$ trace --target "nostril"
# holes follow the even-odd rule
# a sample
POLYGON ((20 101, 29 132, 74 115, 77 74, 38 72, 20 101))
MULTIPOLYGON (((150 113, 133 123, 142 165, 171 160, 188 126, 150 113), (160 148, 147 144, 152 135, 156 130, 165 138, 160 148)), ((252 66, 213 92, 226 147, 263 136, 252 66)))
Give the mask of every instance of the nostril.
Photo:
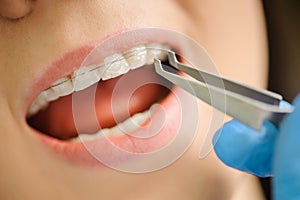
POLYGON ((17 20, 15 19, 20 19, 26 16, 32 12, 33 5, 35 0, 0 0, 0 16, 6 19, 17 20))

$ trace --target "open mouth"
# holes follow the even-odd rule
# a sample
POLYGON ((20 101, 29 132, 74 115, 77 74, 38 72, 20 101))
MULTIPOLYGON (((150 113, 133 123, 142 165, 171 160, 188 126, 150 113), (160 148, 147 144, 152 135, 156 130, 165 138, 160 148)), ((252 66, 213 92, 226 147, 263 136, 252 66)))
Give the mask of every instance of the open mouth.
MULTIPOLYGON (((56 81, 48 88, 38 95, 38 96, 33 102, 27 114, 27 120, 30 126, 42 133, 59 140, 64 140, 70 142, 91 141, 105 137, 122 136, 120 135, 129 134, 142 127, 150 118, 155 109, 155 106, 165 99, 169 95, 172 85, 156 74, 153 65, 153 59, 156 58, 163 60, 167 60, 167 51, 171 49, 168 45, 156 43, 150 43, 136 46, 122 52, 105 57, 103 61, 99 63, 92 62, 86 66, 82 66, 67 76, 56 81), (72 95, 84 95, 92 91, 92 87, 97 87, 95 95, 95 110, 97 117, 98 124, 91 123, 90 116, 86 115, 82 117, 84 124, 79 133, 74 122, 74 116, 72 104, 72 95)), ((80 106, 83 111, 86 107, 90 106, 88 100, 83 100, 80 106)))
POLYGON ((191 143, 196 132, 198 111, 195 99, 183 90, 173 85, 155 72, 153 63, 155 58, 166 61, 168 51, 189 52, 191 41, 176 32, 162 29, 147 28, 128 31, 103 39, 102 43, 91 43, 69 52, 62 57, 40 71, 29 86, 32 90, 25 99, 27 110, 26 117, 27 123, 31 128, 31 135, 57 155, 75 165, 108 167, 127 172, 147 172, 163 168, 176 160, 178 156, 182 155, 191 143), (190 119, 183 122, 183 118, 190 119))

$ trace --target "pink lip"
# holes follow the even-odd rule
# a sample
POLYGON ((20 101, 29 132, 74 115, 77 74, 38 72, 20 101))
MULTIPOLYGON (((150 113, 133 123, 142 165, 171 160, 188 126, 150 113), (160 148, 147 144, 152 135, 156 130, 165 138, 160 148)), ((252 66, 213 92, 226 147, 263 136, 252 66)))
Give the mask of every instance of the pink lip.
MULTIPOLYGON (((181 112, 178 108, 176 97, 171 94, 159 104, 167 111, 163 114, 159 113, 153 113, 153 118, 165 117, 165 124, 163 128, 157 132, 155 136, 146 139, 132 138, 131 136, 127 135, 116 137, 109 139, 101 139, 86 143, 73 143, 66 141, 62 141, 51 137, 32 129, 32 135, 56 153, 72 163, 91 166, 98 165, 104 166, 87 150, 86 145, 98 147, 101 147, 101 151, 108 157, 103 159, 113 158, 109 161, 116 164, 131 159, 126 156, 119 155, 109 147, 107 147, 109 143, 113 142, 113 144, 127 151, 138 153, 142 153, 154 151, 162 147, 172 140, 181 120, 181 112)), ((178 49, 178 44, 173 44, 176 40, 176 34, 172 35, 173 34, 157 29, 140 29, 142 30, 131 31, 123 33, 112 39, 110 38, 102 39, 101 43, 95 42, 86 45, 67 53, 60 59, 56 61, 51 65, 41 70, 34 79, 30 88, 31 93, 25 98, 25 107, 24 112, 28 109, 31 103, 38 94, 48 87, 55 81, 70 74, 75 70, 79 68, 84 60, 95 47, 99 44, 101 44, 101 51, 97 59, 102 60, 106 57, 115 53, 124 51, 140 44, 155 43, 162 43, 170 45, 174 48, 178 49)), ((135 131, 134 135, 142 134, 145 129, 135 131)), ((156 124, 150 126, 146 123, 147 128, 150 128, 156 124)))

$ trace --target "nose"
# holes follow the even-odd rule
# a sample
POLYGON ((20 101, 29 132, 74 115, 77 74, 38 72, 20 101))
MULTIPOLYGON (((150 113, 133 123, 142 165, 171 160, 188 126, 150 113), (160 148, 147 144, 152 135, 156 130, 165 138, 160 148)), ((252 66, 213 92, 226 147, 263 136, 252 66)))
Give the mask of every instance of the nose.
POLYGON ((24 17, 30 13, 32 12, 33 5, 36 0, 0 0, 0 16, 7 19, 19 19, 24 17))

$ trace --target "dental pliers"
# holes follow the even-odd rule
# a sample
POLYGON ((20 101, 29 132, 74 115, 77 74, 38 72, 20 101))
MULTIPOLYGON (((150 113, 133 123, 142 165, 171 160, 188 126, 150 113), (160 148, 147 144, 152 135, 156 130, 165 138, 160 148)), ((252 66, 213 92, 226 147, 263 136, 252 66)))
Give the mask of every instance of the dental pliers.
POLYGON ((172 83, 182 88, 191 94, 232 117, 254 129, 259 130, 265 120, 267 120, 278 126, 284 115, 293 111, 292 107, 281 107, 280 103, 282 100, 282 96, 273 92, 252 87, 209 72, 198 69, 181 63, 177 60, 175 52, 171 51, 168 51, 168 63, 162 62, 158 59, 154 59, 155 72, 172 83))

